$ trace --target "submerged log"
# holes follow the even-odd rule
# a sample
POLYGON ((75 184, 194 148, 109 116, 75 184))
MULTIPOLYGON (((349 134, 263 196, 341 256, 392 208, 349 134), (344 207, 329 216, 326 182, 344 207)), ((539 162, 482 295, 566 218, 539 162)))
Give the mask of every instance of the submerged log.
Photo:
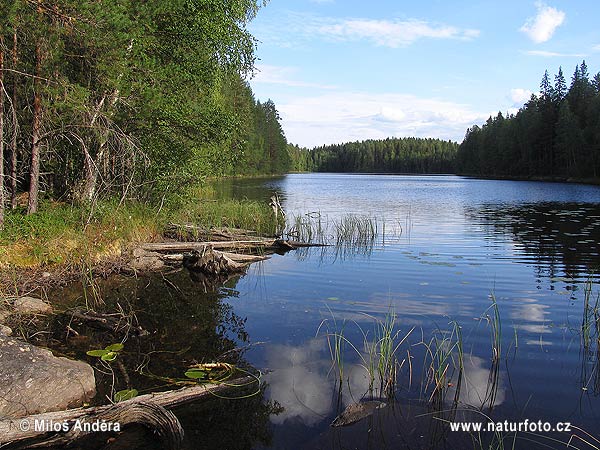
POLYGON ((198 385, 176 390, 143 395, 114 405, 86 408, 80 408, 35 415, 16 420, 0 420, 0 446, 13 449, 40 448, 61 445, 70 445, 91 434, 101 432, 106 439, 116 435, 114 428, 110 431, 95 430, 88 425, 95 423, 118 424, 121 432, 126 425, 141 424, 158 434, 163 441, 163 448, 176 449, 181 446, 183 431, 177 417, 169 410, 187 404, 193 403, 218 394, 219 396, 234 389, 259 389, 257 378, 247 376, 227 383, 198 385), (60 424, 60 430, 49 432, 45 431, 50 424, 60 424))
POLYGON ((89 326, 102 330, 108 331, 116 334, 131 333, 137 335, 148 334, 141 326, 136 326, 131 323, 131 321, 121 314, 106 314, 98 313, 92 310, 75 309, 69 312, 74 320, 75 318, 80 322, 84 323, 89 326))

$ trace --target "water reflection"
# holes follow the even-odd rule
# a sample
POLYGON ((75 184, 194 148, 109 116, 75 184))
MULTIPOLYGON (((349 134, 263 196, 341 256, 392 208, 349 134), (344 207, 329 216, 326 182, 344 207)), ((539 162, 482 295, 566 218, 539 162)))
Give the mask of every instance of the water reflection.
POLYGON ((560 273, 575 281, 586 277, 588 272, 600 267, 600 241, 596 240, 600 233, 600 206, 596 204, 568 203, 556 203, 546 202, 530 204, 485 204, 480 206, 467 208, 466 214, 473 222, 486 225, 495 233, 508 233, 519 246, 515 249, 527 257, 526 261, 536 262, 538 275, 547 277, 554 282, 560 273))
MULTIPOLYGON (((464 366, 463 376, 458 397, 459 404, 471 407, 477 409, 491 409, 496 406, 501 405, 505 400, 505 389, 499 369, 495 363, 490 363, 489 359, 484 359, 476 356, 466 355, 463 362, 464 366)), ((449 389, 449 397, 454 397, 456 392, 456 384, 449 389)))
POLYGON ((548 334, 552 332, 547 323, 550 315, 549 306, 538 303, 537 300, 529 298, 520 298, 515 300, 515 302, 510 313, 510 317, 516 322, 514 326, 516 329, 525 331, 534 334, 548 334))
POLYGON ((283 345, 269 345, 266 350, 266 363, 270 370, 265 379, 268 385, 267 396, 281 405, 284 409, 280 414, 271 418, 273 423, 281 424, 287 421, 299 421, 307 427, 329 420, 337 414, 339 408, 360 400, 369 390, 369 379, 364 368, 357 364, 347 364, 344 368, 345 377, 341 397, 332 373, 332 363, 325 338, 314 338, 299 346, 283 345))
MULTIPOLYGON (((238 298, 237 279, 230 280, 226 286, 213 286, 205 293, 206 284, 197 284, 185 270, 167 274, 154 274, 135 277, 118 276, 105 280, 97 280, 97 287, 102 301, 93 306, 97 313, 114 314, 124 311, 135 329, 142 329, 143 333, 127 333, 126 328, 115 332, 73 319, 72 312, 75 308, 87 310, 82 285, 75 284, 50 292, 49 296, 54 304, 65 309, 63 314, 48 317, 49 323, 41 325, 53 333, 38 333, 33 340, 54 350, 89 362, 96 368, 97 402, 104 404, 114 391, 134 388, 142 392, 179 388, 174 382, 185 378, 183 374, 191 364, 202 362, 225 361, 244 367, 250 367, 244 356, 244 349, 250 341, 245 327, 246 319, 235 313, 234 308, 222 300, 238 298), (101 348, 121 340, 126 345, 115 362, 108 365, 86 355, 87 350, 101 348)), ((176 414, 185 429, 184 449, 214 448, 212 442, 219 442, 219 447, 240 450, 270 444, 272 436, 268 419, 280 411, 280 407, 264 397, 264 386, 257 394, 255 387, 251 392, 239 391, 235 393, 239 398, 229 400, 218 398, 177 409, 176 414)), ((151 432, 134 432, 122 435, 110 448, 152 448, 153 437, 151 432)), ((91 442, 88 448, 97 448, 91 442)), ((99 448, 107 443, 103 440, 99 448)))

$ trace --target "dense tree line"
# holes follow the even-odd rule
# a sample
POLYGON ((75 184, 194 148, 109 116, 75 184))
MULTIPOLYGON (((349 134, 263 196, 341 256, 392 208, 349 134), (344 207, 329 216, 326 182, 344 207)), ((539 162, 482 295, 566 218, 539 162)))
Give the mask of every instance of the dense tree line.
POLYGON ((255 42, 246 27, 264 1, 256 0, 163 0, 104 2, 65 0, 5 0, 0 3, 0 224, 5 206, 16 207, 19 192, 28 192, 28 213, 36 212, 40 196, 90 202, 102 195, 141 197, 159 197, 205 176, 239 173, 283 172, 289 168, 290 161, 276 108, 272 101, 258 103, 245 79, 253 71, 255 42))
POLYGON ((584 61, 574 69, 569 88, 561 67, 552 82, 547 70, 542 78, 539 95, 532 95, 530 100, 514 115, 490 117, 482 127, 476 125, 468 129, 457 155, 457 169, 462 173, 492 176, 569 178, 582 179, 596 177, 600 174, 600 72, 590 79, 587 66, 584 61))
POLYGON ((435 139, 408 138, 390 138, 382 140, 371 140, 318 147, 311 150, 302 149, 296 146, 290 146, 289 152, 294 161, 295 169, 299 171, 344 172, 416 173, 451 173, 455 170, 454 163, 458 147, 457 143, 435 139))

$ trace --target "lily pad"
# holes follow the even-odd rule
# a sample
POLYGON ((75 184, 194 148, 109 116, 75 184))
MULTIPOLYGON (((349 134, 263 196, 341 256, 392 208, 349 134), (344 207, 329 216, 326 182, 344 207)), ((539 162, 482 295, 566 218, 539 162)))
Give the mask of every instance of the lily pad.
POLYGON ((207 373, 208 372, 197 369, 191 369, 185 372, 185 376, 192 379, 203 379, 207 377, 207 373))
POLYGON ((115 402, 119 402, 129 400, 137 396, 139 392, 135 389, 128 389, 126 390, 122 390, 115 393, 114 398, 115 402))

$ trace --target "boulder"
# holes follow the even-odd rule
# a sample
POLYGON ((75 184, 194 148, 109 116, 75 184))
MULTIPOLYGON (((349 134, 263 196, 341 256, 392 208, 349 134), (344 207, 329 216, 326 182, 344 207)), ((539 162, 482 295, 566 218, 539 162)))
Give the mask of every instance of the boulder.
POLYGON ((81 406, 92 399, 95 395, 95 380, 93 368, 86 363, 62 357, 55 357, 49 350, 36 347, 22 341, 0 334, 0 418, 16 418, 39 413, 62 410, 69 408, 81 406))
POLYGON ((52 312, 52 306, 40 299, 26 296, 15 299, 14 305, 15 309, 18 313, 25 314, 48 314, 52 312))

